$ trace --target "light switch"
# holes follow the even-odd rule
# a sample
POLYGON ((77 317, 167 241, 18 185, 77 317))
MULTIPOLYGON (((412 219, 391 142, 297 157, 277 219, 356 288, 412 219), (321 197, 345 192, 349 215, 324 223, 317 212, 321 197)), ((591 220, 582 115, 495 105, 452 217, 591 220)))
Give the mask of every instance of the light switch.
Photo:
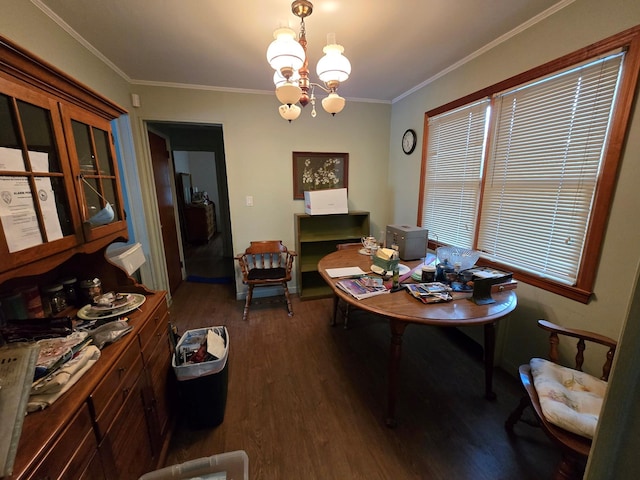
POLYGON ((254 205, 253 200, 253 196, 246 196, 246 206, 251 207, 254 205))

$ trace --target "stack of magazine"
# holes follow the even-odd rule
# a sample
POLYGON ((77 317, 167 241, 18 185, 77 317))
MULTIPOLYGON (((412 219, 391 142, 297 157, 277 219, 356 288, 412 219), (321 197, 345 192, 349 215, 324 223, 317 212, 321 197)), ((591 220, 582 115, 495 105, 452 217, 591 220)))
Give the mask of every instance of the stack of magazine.
POLYGON ((381 278, 364 276, 359 278, 344 279, 340 280, 336 283, 337 287, 359 300, 382 294, 390 293, 389 291, 384 285, 381 278))
POLYGON ((452 300, 451 289, 449 286, 439 282, 433 282, 429 283, 407 284, 406 285, 407 292, 415 298, 426 304, 444 302, 452 300))

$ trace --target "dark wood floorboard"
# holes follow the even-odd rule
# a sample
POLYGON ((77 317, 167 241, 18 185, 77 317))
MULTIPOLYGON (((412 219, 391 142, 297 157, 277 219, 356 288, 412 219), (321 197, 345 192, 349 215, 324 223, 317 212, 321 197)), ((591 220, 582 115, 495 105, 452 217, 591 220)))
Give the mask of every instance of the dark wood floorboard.
POLYGON ((166 465, 235 450, 247 451, 251 480, 326 479, 398 480, 408 479, 538 480, 550 478, 559 456, 541 432, 521 423, 516 426, 517 438, 510 440, 502 425, 522 394, 517 380, 498 369, 494 378, 497 401, 484 400, 483 369, 478 346, 450 330, 431 327, 408 326, 404 339, 397 415, 399 426, 393 430, 384 425, 389 334, 388 323, 361 311, 352 311, 348 329, 328 326, 332 311, 332 299, 301 301, 293 295, 294 317, 287 317, 285 304, 277 299, 256 299, 246 322, 242 320, 243 302, 235 300, 233 285, 184 283, 174 295, 170 318, 181 330, 226 324, 230 339, 228 396, 224 422, 219 427, 196 430, 179 421, 169 449, 166 465))
POLYGON ((207 242, 190 244, 185 242, 183 244, 186 272, 188 276, 192 276, 208 278, 213 278, 232 277, 234 274, 234 262, 233 258, 226 258, 222 257, 222 233, 218 232, 207 242))

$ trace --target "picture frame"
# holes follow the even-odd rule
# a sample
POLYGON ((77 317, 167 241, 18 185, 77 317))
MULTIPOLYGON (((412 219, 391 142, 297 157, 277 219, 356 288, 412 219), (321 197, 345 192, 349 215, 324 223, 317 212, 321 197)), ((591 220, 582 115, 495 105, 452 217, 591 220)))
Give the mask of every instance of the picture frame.
POLYGON ((293 160, 293 199, 304 199, 304 190, 322 190, 338 188, 348 188, 348 169, 349 153, 343 153, 298 152, 293 152, 292 156, 293 160))

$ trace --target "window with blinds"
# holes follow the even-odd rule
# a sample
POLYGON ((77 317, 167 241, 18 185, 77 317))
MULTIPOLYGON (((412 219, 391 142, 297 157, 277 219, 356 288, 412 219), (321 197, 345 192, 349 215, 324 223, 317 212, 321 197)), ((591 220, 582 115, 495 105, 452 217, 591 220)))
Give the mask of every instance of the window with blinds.
POLYGON ((486 136, 485 132, 489 101, 485 99, 430 119, 428 126, 428 167, 425 180, 425 192, 422 225, 440 242, 467 248, 473 248, 478 206, 480 193, 484 146, 486 136))
POLYGON ((496 96, 492 147, 489 155, 477 247, 490 259, 571 285, 576 282, 593 201, 617 89, 623 54, 619 53, 496 96))
POLYGON ((425 113, 425 135, 427 142, 423 163, 418 222, 438 245, 446 244, 483 251, 481 261, 513 271, 516 277, 534 285, 586 303, 590 298, 619 163, 639 75, 640 55, 640 27, 636 27, 561 58, 425 113))

